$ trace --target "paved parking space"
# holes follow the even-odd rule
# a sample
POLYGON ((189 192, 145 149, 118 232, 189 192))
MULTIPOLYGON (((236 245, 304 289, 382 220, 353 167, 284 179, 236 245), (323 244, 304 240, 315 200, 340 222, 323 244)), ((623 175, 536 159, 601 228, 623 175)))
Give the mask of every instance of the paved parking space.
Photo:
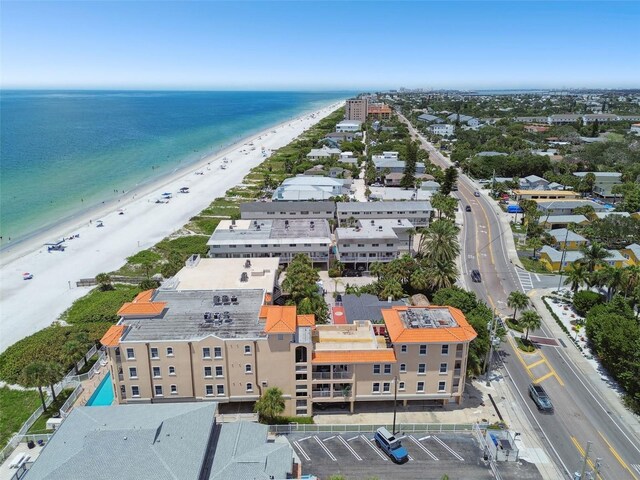
MULTIPOLYGON (((488 465, 484 462, 480 448, 471 434, 462 434, 440 433, 434 434, 406 433, 402 442, 409 455, 409 461, 401 465, 395 463, 373 442, 373 433, 346 432, 340 433, 293 433, 286 435, 302 462, 304 474, 312 474, 323 480, 339 474, 350 480, 368 479, 374 477, 380 479, 409 479, 440 478, 446 474, 452 479, 490 479, 494 478, 488 465)), ((526 463, 500 466, 500 471, 504 479, 541 479, 535 466, 526 463), (513 469, 513 475, 508 474, 513 469)))

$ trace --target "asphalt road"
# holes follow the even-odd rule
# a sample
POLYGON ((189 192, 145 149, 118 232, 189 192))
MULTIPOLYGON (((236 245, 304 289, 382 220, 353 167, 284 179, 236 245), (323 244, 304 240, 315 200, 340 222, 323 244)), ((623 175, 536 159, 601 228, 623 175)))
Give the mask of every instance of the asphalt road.
MULTIPOLYGON (((562 347, 542 346, 531 358, 516 349, 513 340, 501 344, 498 363, 511 381, 510 385, 534 428, 549 449, 551 456, 568 478, 581 469, 587 442, 591 442, 588 470, 596 469, 596 459, 600 459, 600 472, 593 477, 603 480, 640 479, 640 442, 608 408, 605 401, 574 366, 562 347), (542 384, 549 394, 555 406, 555 415, 540 414, 527 394, 528 385, 534 380, 542 384)), ((471 205, 472 212, 464 212, 462 256, 463 276, 476 267, 482 274, 482 283, 466 282, 475 293, 500 314, 510 313, 506 306, 506 298, 512 290, 525 290, 519 270, 509 261, 503 237, 512 233, 503 228, 486 196, 474 197, 476 186, 462 174, 458 182, 458 195, 462 205, 471 205)), ((423 146, 430 154, 431 161, 442 166, 451 165, 434 147, 419 136, 423 146)), ((534 335, 552 336, 544 326, 534 335)), ((411 126, 412 133, 418 134, 411 126)))

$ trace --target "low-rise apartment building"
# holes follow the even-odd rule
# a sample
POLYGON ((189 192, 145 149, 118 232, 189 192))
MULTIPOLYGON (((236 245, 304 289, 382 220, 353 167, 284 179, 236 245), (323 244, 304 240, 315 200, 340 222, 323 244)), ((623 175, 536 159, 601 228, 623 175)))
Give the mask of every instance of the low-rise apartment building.
POLYGON ((612 194, 612 188, 616 185, 622 184, 621 178, 622 174, 618 172, 575 172, 573 175, 582 179, 588 174, 591 173, 595 176, 595 180, 593 188, 593 194, 603 198, 613 198, 617 195, 612 194))
POLYGON ((357 402, 390 400, 392 381, 398 381, 398 398, 405 403, 415 400, 443 404, 462 401, 469 344, 477 335, 460 311, 451 307, 429 307, 423 308, 396 306, 382 311, 384 326, 361 320, 349 325, 316 325, 312 315, 298 315, 295 306, 280 306, 265 304, 268 299, 263 288, 254 288, 249 284, 247 289, 184 290, 166 289, 144 292, 119 310, 120 321, 107 332, 101 341, 106 348, 117 402, 123 404, 189 401, 214 401, 220 404, 251 405, 270 387, 279 387, 283 392, 286 415, 311 415, 314 402, 349 402, 353 412, 357 402))
POLYGON ((430 132, 437 135, 446 136, 450 136, 454 135, 455 130, 455 126, 450 124, 433 124, 428 127, 430 132))
POLYGON ((360 220, 355 227, 340 227, 335 230, 336 254, 337 260, 346 265, 369 270, 370 263, 379 262, 389 262, 405 254, 413 255, 412 242, 415 227, 407 219, 379 219, 377 220, 360 220))
POLYGON ((287 265, 294 256, 301 253, 307 255, 315 265, 328 269, 331 240, 329 225, 326 219, 305 220, 297 219, 281 219, 265 220, 225 220, 221 221, 207 243, 209 250, 209 258, 245 258, 278 257, 281 264, 287 265))
POLYGON ((561 250, 565 249, 570 250, 579 250, 590 243, 586 238, 577 233, 565 228, 558 228, 556 229, 552 229, 548 231, 549 234, 554 243, 553 244, 554 248, 561 250))
POLYGON ((333 219, 335 215, 336 204, 331 201, 295 201, 287 202, 281 201, 279 202, 248 202, 240 204, 240 210, 241 218, 251 220, 274 219, 333 219))
POLYGON ((284 180, 279 187, 276 188, 272 196, 272 201, 314 201, 327 200, 332 197, 338 196, 349 193, 348 183, 349 185, 351 180, 337 179, 324 176, 312 175, 299 175, 284 180))
POLYGON ((542 213, 543 218, 547 215, 572 215, 575 209, 579 207, 589 206, 593 208, 595 212, 601 212, 607 210, 604 206, 598 203, 588 200, 583 200, 573 199, 571 200, 539 200, 537 203, 538 208, 542 213))
POLYGON ((433 214, 433 209, 429 201, 386 201, 384 202, 338 202, 336 205, 336 212, 339 225, 344 226, 357 220, 398 219, 407 219, 415 227, 427 227, 433 214))
MULTIPOLYGON (((390 151, 377 155, 372 155, 372 160, 377 174, 383 174, 385 171, 389 173, 403 173, 405 168, 405 161, 400 160, 398 156, 398 152, 390 151)), ((425 170, 425 165, 421 162, 416 162, 416 174, 424 174, 425 170)))
POLYGON ((392 111, 391 107, 385 104, 370 104, 368 107, 368 116, 374 119, 382 120, 391 118, 392 111))
POLYGON ((573 191, 565 190, 523 190, 517 189, 512 192, 516 200, 545 200, 568 199, 577 199, 582 198, 580 194, 573 191))

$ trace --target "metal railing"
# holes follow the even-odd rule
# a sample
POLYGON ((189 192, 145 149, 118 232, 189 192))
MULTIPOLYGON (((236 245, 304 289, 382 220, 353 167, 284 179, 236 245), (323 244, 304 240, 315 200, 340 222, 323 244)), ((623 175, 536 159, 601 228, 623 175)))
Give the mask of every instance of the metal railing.
POLYGON ((312 397, 315 398, 327 398, 331 397, 331 392, 329 391, 313 391, 312 389, 312 397))
POLYGON ((59 410, 63 418, 66 418, 70 412, 75 402, 84 389, 81 384, 78 384, 72 393, 59 410))
POLYGON ((331 379, 331 373, 329 372, 312 372, 312 379, 314 380, 331 379))
MULTIPOLYGON (((297 432, 322 433, 345 433, 343 432, 372 433, 381 427, 385 427, 389 430, 393 429, 391 424, 343 424, 334 425, 302 424, 292 423, 285 425, 269 425, 269 431, 273 433, 286 434, 297 432)), ((472 433, 474 428, 484 429, 489 424, 441 424, 427 423, 425 424, 396 424, 396 431, 400 431, 402 434, 411 433, 446 433, 455 432, 472 433)))

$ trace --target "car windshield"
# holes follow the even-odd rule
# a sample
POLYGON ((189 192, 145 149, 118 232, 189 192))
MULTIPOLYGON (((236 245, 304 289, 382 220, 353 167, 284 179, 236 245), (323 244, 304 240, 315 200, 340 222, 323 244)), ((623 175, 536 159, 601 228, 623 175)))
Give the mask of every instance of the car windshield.
POLYGON ((391 449, 397 449, 401 447, 401 442, 397 440, 394 440, 389 443, 391 449))

